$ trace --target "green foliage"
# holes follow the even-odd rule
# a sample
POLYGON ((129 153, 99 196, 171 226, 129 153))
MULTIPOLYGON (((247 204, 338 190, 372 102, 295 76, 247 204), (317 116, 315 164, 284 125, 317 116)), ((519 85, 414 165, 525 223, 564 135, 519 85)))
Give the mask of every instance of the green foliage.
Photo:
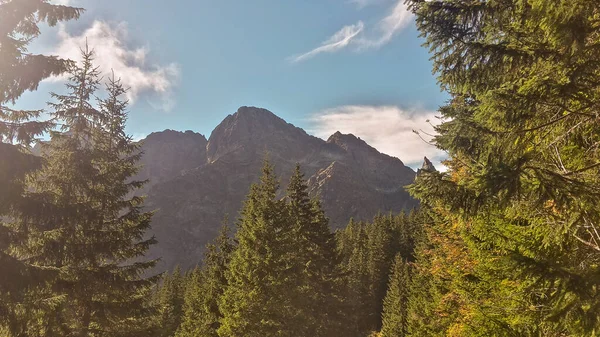
POLYGON ((0 268, 5 276, 0 276, 0 332, 3 324, 9 325, 12 334, 23 328, 14 313, 17 306, 21 307, 30 305, 23 296, 26 288, 49 277, 39 270, 35 270, 5 253, 11 238, 11 232, 2 222, 9 212, 21 212, 21 207, 27 207, 21 196, 24 189, 23 182, 25 175, 39 167, 40 161, 25 153, 23 146, 12 146, 8 143, 29 146, 34 138, 40 135, 54 124, 50 121, 38 121, 41 110, 29 111, 22 111, 9 108, 6 104, 12 104, 27 90, 36 90, 39 82, 45 78, 65 72, 70 62, 54 57, 27 53, 27 45, 39 35, 38 22, 45 22, 53 26, 58 22, 77 18, 82 10, 72 7, 51 5, 45 1, 5 0, 0 2, 0 159, 0 243, 0 268))
POLYGON ((381 337, 403 337, 407 335, 407 312, 410 284, 410 270, 408 265, 399 253, 395 259, 393 264, 383 308, 381 337))
POLYGON ((592 0, 435 1, 411 0, 407 2, 416 15, 417 23, 433 55, 434 69, 442 86, 452 94, 452 101, 440 110, 444 121, 437 129, 436 145, 450 154, 447 173, 423 172, 411 192, 436 213, 435 229, 429 233, 433 251, 431 281, 442 290, 435 316, 450 320, 446 334, 456 336, 597 336, 600 332, 600 253, 598 230, 600 219, 597 203, 599 199, 600 156, 597 150, 600 139, 598 116, 600 97, 600 55, 598 51, 600 2, 592 0))
POLYGON ((292 236, 289 241, 293 244, 290 251, 294 274, 295 284, 297 293, 292 305, 296 307, 298 324, 294 327, 297 336, 342 336, 345 328, 342 323, 343 307, 343 294, 340 290, 342 271, 336 245, 335 237, 329 228, 328 221, 318 199, 310 199, 308 193, 308 187, 298 164, 295 169, 288 186, 286 199, 287 219, 293 226, 292 236))
POLYGON ((5 104, 14 103, 26 90, 36 90, 42 80, 51 76, 63 74, 72 65, 72 61, 59 59, 54 56, 36 55, 27 52, 27 45, 40 34, 39 23, 44 22, 52 26, 56 25, 59 21, 66 21, 78 18, 84 9, 65 6, 53 5, 44 0, 2 0, 0 4, 0 20, 2 24, 0 30, 0 142, 13 142, 29 145, 35 136, 38 136, 52 126, 52 122, 42 122, 38 120, 42 110, 24 111, 11 109, 5 104))
POLYGON ((203 265, 201 269, 196 269, 188 276, 189 280, 185 289, 184 308, 184 312, 181 324, 176 334, 176 337, 193 337, 197 336, 210 337, 218 337, 217 331, 220 326, 220 321, 223 317, 219 308, 219 301, 227 285, 226 272, 228 267, 231 254, 235 247, 230 235, 229 228, 225 225, 216 240, 216 244, 208 244, 203 265))
MULTIPOLYGON (((172 274, 167 274, 163 277, 162 282, 158 288, 155 297, 154 304, 156 308, 156 319, 157 319, 155 335, 159 337, 173 337, 180 326, 183 314, 184 297, 186 286, 186 278, 181 273, 179 266, 177 266, 172 274)), ((190 282, 194 279, 191 277, 190 282)))
POLYGON ((289 276, 291 272, 287 262, 292 228, 285 220, 285 203, 275 197, 279 186, 271 166, 267 162, 263 169, 263 173, 259 185, 253 185, 244 205, 236 234, 238 245, 232 255, 227 276, 228 285, 220 301, 220 309, 223 314, 222 324, 218 330, 219 336, 264 336, 269 335, 292 336, 294 332, 288 326, 294 313, 289 303, 293 281, 289 276))
POLYGON ((227 286, 220 300, 220 309, 223 315, 218 332, 220 336, 344 336, 342 318, 344 313, 340 289, 341 272, 337 255, 335 238, 330 231, 327 220, 318 201, 309 199, 307 186, 298 166, 293 174, 284 200, 277 198, 278 184, 271 165, 265 163, 260 183, 252 186, 244 206, 236 235, 238 244, 232 255, 227 274, 227 286))
POLYGON ((350 336, 364 336, 373 331, 379 331, 382 327, 382 313, 390 276, 390 271, 397 253, 405 257, 411 262, 414 258, 414 248, 415 236, 418 232, 418 226, 410 218, 415 216, 408 217, 403 213, 396 216, 388 215, 378 215, 369 223, 351 221, 345 229, 338 233, 338 245, 342 258, 342 262, 345 272, 345 296, 347 308, 348 325, 351 329, 350 336))
POLYGON ((156 278, 143 278, 143 274, 154 265, 154 261, 132 262, 142 256, 155 239, 144 239, 152 214, 142 211, 143 198, 130 197, 131 192, 142 186, 143 182, 131 180, 138 170, 136 164, 140 156, 138 148, 124 132, 127 105, 120 98, 125 92, 119 81, 113 78, 107 84, 108 98, 99 102, 100 110, 94 109, 90 101, 99 83, 97 71, 92 67, 92 52, 84 51, 82 65, 71 68, 71 81, 66 85, 71 92, 66 95, 52 94, 58 102, 51 105, 55 110, 51 113, 52 117, 63 121, 62 132, 51 130, 51 140, 43 146, 42 157, 44 161, 41 169, 28 176, 26 199, 28 208, 21 213, 10 214, 12 221, 8 224, 14 238, 7 251, 14 258, 53 272, 54 277, 28 291, 26 296, 37 299, 25 332, 29 336, 79 335, 94 336, 136 336, 148 334, 153 310, 145 303, 156 278))

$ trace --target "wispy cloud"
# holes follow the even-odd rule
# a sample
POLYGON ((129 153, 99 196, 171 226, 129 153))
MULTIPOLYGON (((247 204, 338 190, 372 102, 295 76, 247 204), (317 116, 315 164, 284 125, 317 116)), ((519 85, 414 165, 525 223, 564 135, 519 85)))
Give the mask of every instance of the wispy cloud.
POLYGON ((344 133, 351 133, 361 138, 381 152, 397 157, 409 166, 416 167, 422 165, 424 155, 432 160, 438 167, 441 160, 445 158, 445 154, 434 146, 428 143, 433 138, 427 134, 434 134, 433 126, 440 122, 436 116, 436 112, 418 109, 405 109, 395 106, 364 106, 350 105, 337 107, 325 110, 313 115, 311 119, 312 127, 311 132, 318 137, 326 139, 337 131, 344 133), (414 133, 413 130, 420 131, 420 136, 414 133))
MULTIPOLYGON (((289 60, 293 63, 301 62, 322 53, 332 53, 347 48, 351 48, 356 51, 379 48, 390 42, 392 38, 409 25, 413 18, 412 14, 408 9, 403 0, 397 0, 396 4, 391 8, 389 13, 377 23, 377 25, 371 29, 365 29, 363 22, 359 21, 357 24, 346 26, 337 32, 320 46, 300 55, 290 57, 289 60)), ((371 4, 374 0, 354 0, 354 2, 360 5, 371 4)))
POLYGON ((363 31, 364 27, 363 22, 359 21, 357 24, 344 27, 327 40, 323 42, 320 46, 306 53, 299 55, 290 57, 290 62, 300 62, 306 60, 315 56, 321 53, 331 53, 339 50, 344 48, 350 44, 355 37, 363 31))
POLYGON ((358 48, 378 48, 390 42, 395 35, 407 27, 412 20, 412 14, 405 5, 403 0, 400 0, 393 8, 391 12, 378 23, 377 28, 379 33, 377 37, 373 38, 366 38, 358 40, 358 48))
POLYGON ((168 110, 173 108, 174 104, 172 96, 174 87, 179 82, 180 70, 178 65, 174 63, 164 65, 148 64, 149 47, 130 46, 127 23, 121 23, 113 25, 103 21, 94 21, 91 26, 78 35, 74 35, 68 32, 65 25, 60 25, 58 33, 59 43, 52 49, 52 54, 75 60, 81 60, 80 50, 86 43, 95 51, 95 64, 103 74, 109 74, 113 70, 116 76, 121 78, 123 84, 129 89, 127 98, 133 103, 142 95, 146 93, 154 93, 159 95, 150 102, 158 109, 168 110))

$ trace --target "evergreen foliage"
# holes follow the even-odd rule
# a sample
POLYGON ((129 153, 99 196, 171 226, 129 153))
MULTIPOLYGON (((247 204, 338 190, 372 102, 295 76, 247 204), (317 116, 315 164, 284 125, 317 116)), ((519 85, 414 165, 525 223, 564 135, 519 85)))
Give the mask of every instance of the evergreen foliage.
POLYGON ((271 164, 265 163, 259 184, 252 186, 243 208, 236 235, 238 245, 232 255, 227 276, 228 285, 219 303, 223 318, 218 332, 219 336, 294 336, 293 318, 297 316, 290 302, 294 297, 294 285, 293 272, 289 264, 291 243, 293 228, 285 218, 285 202, 276 198, 279 186, 271 164))
POLYGON ((125 92, 119 81, 112 77, 107 84, 108 98, 99 102, 100 110, 95 109, 90 101, 99 83, 99 76, 92 64, 92 52, 84 50, 82 64, 72 67, 70 81, 67 86, 70 91, 67 95, 52 94, 58 103, 53 103, 52 117, 62 121, 62 131, 50 131, 51 140, 43 146, 42 157, 44 161, 42 168, 28 177, 27 212, 13 214, 9 227, 15 239, 10 245, 8 251, 11 256, 28 264, 52 271, 55 276, 44 284, 32 290, 26 295, 36 299, 36 316, 30 318, 24 333, 33 336, 137 336, 147 334, 150 328, 152 311, 145 303, 156 278, 142 276, 155 262, 131 262, 144 254, 155 239, 144 239, 144 235, 150 224, 151 213, 142 211, 142 197, 129 197, 131 192, 142 186, 143 182, 130 180, 137 171, 136 163, 140 156, 138 148, 124 132, 126 116, 126 103, 120 98, 125 92))
POLYGON ((29 111, 17 110, 7 106, 14 103, 26 90, 36 90, 39 82, 52 75, 59 75, 67 70, 70 62, 51 56, 27 54, 27 46, 40 32, 37 24, 44 22, 52 26, 59 22, 78 18, 83 9, 64 6, 52 5, 46 1, 20 0, 7 1, 3 0, 0 4, 0 159, 0 233, 0 269, 4 275, 0 275, 0 329, 5 324, 11 326, 5 330, 15 331, 20 330, 17 318, 13 313, 17 306, 28 306, 23 295, 27 288, 36 285, 47 277, 43 271, 33 269, 6 253, 11 239, 11 232, 2 220, 12 212, 24 212, 19 207, 27 207, 21 197, 24 189, 23 182, 25 175, 38 168, 41 162, 25 152, 35 138, 53 125, 52 121, 39 121, 41 110, 29 111))
POLYGON ((72 64, 72 61, 60 59, 54 56, 38 55, 28 53, 27 47, 30 42, 40 34, 39 24, 43 22, 54 27, 58 22, 77 19, 84 9, 67 6, 54 5, 45 0, 1 0, 0 6, 0 142, 15 143, 29 145, 35 137, 40 135, 52 126, 52 122, 42 122, 38 120, 42 110, 28 111, 10 109, 6 104, 13 104, 26 90, 36 90, 39 84, 43 79, 66 72, 72 64))
POLYGON ((450 319, 446 334, 456 336, 597 336, 600 330, 600 277, 599 196, 600 159, 597 150, 600 139, 598 120, 600 85, 597 80, 600 68, 598 15, 600 3, 594 0, 456 1, 408 0, 409 7, 416 15, 417 26, 426 38, 440 83, 452 96, 450 103, 440 110, 444 121, 437 129, 436 146, 448 152, 447 172, 422 172, 411 192, 436 214, 435 229, 429 233, 433 251, 432 282, 448 288, 438 295, 440 305, 429 320, 450 319))
POLYGON ((291 253, 294 259, 296 287, 299 296, 294 304, 299 312, 301 321, 296 329, 296 336, 342 336, 345 328, 342 323, 343 307, 343 295, 340 290, 342 271, 337 251, 335 237, 329 227, 328 221, 318 199, 310 199, 308 193, 308 187, 299 165, 296 165, 287 189, 286 203, 288 220, 293 224, 292 241, 293 245, 291 253))
POLYGON ((402 337, 407 336, 407 310, 409 294, 410 276, 409 274, 410 270, 408 265, 401 255, 397 253, 390 275, 387 292, 385 297, 382 318, 382 324, 381 337, 402 337))
POLYGON ((396 254, 405 255, 408 261, 414 260, 414 237, 418 231, 417 225, 411 221, 411 217, 415 217, 414 211, 409 218, 404 212, 396 216, 388 215, 377 215, 371 223, 357 222, 352 219, 344 230, 338 233, 338 248, 342 256, 342 262, 345 272, 345 296, 347 308, 348 325, 351 329, 350 336, 365 336, 374 331, 379 331, 382 327, 382 312, 390 278, 390 272, 396 254))
MULTIPOLYGON (((186 284, 191 282, 186 282, 186 277, 182 274, 178 265, 174 270, 172 274, 164 274, 162 282, 158 288, 155 296, 156 318, 157 321, 155 335, 159 337, 173 337, 181 323, 183 314, 184 298, 186 284)), ((192 280, 194 274, 192 272, 192 280)))
POLYGON ((185 289, 184 310, 182 321, 175 337, 193 337, 197 336, 210 337, 218 337, 217 331, 220 326, 222 316, 219 306, 219 301, 227 285, 226 272, 228 267, 231 254, 235 247, 230 235, 230 231, 227 226, 223 226, 219 236, 217 238, 215 244, 208 244, 203 266, 194 270, 188 278, 189 280, 185 289))
POLYGON ((279 184, 268 161, 264 166, 260 184, 253 185, 245 203, 236 236, 238 244, 232 255, 227 274, 227 286, 219 304, 223 317, 218 332, 219 336, 345 336, 342 319, 345 314, 341 290, 341 273, 335 239, 328 226, 328 221, 318 201, 309 199, 307 185, 298 165, 291 178, 285 199, 277 198, 279 184))

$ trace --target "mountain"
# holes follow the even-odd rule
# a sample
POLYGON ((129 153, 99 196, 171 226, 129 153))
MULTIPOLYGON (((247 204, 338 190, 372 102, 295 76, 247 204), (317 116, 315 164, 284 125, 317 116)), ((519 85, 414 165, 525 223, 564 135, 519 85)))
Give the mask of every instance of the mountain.
POLYGON ((237 112, 226 117, 212 132, 208 140, 202 135, 190 131, 180 132, 169 130, 153 133, 141 142, 144 153, 143 166, 138 178, 149 179, 150 183, 142 192, 147 193, 146 206, 157 211, 152 222, 152 235, 156 236, 158 244, 151 248, 149 255, 153 258, 161 258, 160 269, 172 269, 176 264, 185 269, 192 267, 200 261, 205 244, 216 236, 223 219, 227 216, 230 223, 235 222, 250 185, 258 180, 263 160, 267 155, 281 179, 282 195, 295 164, 299 162, 309 182, 310 194, 320 196, 333 228, 341 228, 352 217, 359 220, 371 218, 379 212, 397 211, 414 207, 416 203, 402 187, 413 182, 416 173, 398 159, 381 153, 354 135, 336 132, 326 141, 310 135, 267 110, 253 107, 241 107, 237 112))

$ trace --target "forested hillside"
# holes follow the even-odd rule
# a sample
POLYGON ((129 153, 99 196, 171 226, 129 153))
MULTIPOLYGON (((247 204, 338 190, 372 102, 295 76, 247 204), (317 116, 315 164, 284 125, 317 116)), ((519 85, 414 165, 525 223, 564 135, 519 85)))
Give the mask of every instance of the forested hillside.
MULTIPOLYGON (((178 268, 162 274, 155 269, 159 256, 147 256, 157 242, 150 229, 157 214, 145 205, 141 147, 125 131, 128 115, 127 89, 117 73, 102 74, 95 64, 94 46, 81 45, 81 63, 27 52, 29 43, 41 33, 40 24, 53 25, 80 17, 83 9, 37 0, 0 0, 0 337, 199 337, 252 337, 543 336, 600 336, 600 113, 600 1, 591 0, 406 0, 432 58, 434 73, 451 98, 439 111, 441 121, 431 144, 448 153, 444 171, 426 160, 407 191, 419 201, 419 207, 406 212, 382 212, 370 219, 354 219, 334 232, 319 195, 311 195, 311 186, 325 177, 306 178, 303 163, 276 168, 276 160, 245 151, 256 139, 251 131, 234 140, 218 132, 206 151, 188 145, 195 166, 205 154, 214 164, 233 150, 263 164, 258 181, 235 192, 246 196, 237 217, 223 217, 221 233, 206 248, 195 268, 178 268), (25 91, 35 91, 41 81, 57 74, 68 78, 62 91, 49 94, 47 110, 21 110, 13 105, 25 91), (32 156, 32 146, 42 137, 40 156, 32 156)), ((372 148, 334 133, 332 143, 361 147, 349 156, 360 163, 372 148)), ((229 116, 221 129, 231 130, 243 117, 229 116)), ((277 145, 302 131, 286 129, 277 145)), ((339 175, 338 184, 352 184, 354 175, 339 175)), ((382 177, 370 175, 365 187, 382 177)), ((152 174, 170 176, 170 168, 152 174)), ((212 167, 226 172, 226 162, 212 167)), ((195 207, 206 207, 202 200, 194 200, 195 207)), ((207 139, 190 134, 194 141, 207 139)))

